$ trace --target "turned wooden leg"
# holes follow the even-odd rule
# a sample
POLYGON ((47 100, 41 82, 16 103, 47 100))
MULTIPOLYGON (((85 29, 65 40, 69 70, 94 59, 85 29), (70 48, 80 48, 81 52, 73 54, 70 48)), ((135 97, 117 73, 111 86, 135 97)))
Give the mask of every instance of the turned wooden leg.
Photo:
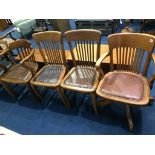
POLYGON ((0 82, 4 88, 10 95, 11 96, 15 99, 17 99, 17 94, 16 93, 8 84, 4 82, 0 82))
POLYGON ((96 93, 95 92, 91 94, 92 99, 92 103, 94 111, 97 117, 98 113, 97 106, 97 102, 96 93))
POLYGON ((31 90, 35 96, 36 96, 39 101, 42 101, 43 99, 42 95, 40 93, 37 89, 36 87, 35 89, 35 86, 31 84, 29 86, 30 88, 28 89, 32 89, 31 90))
POLYGON ((129 126, 129 131, 132 131, 133 129, 133 123, 132 119, 131 110, 129 105, 126 105, 126 112, 129 126))

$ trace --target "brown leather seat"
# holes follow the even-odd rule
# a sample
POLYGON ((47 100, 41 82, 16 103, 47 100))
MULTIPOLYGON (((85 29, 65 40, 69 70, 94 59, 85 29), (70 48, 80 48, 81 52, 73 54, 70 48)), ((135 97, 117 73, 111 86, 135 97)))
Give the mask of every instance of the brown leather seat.
MULTIPOLYGON (((105 94, 113 96, 115 96, 126 99, 131 99, 131 103, 133 99, 136 104, 136 100, 138 104, 139 99, 140 100, 144 100, 146 95, 146 92, 149 91, 149 85, 146 78, 144 78, 141 74, 137 74, 129 72, 118 71, 116 72, 110 72, 106 74, 100 85, 100 90, 96 90, 99 91, 100 91, 100 93, 104 95, 105 94)), ((144 104, 148 104, 146 103, 144 102, 144 104)))
POLYGON ((55 85, 53 86, 58 85, 59 85, 61 81, 60 78, 62 76, 64 76, 66 69, 67 68, 62 65, 48 65, 44 67, 38 72, 38 75, 33 78, 31 82, 32 83, 38 85, 44 85, 45 87, 46 82, 48 86, 53 85, 51 86, 55 85))
MULTIPOLYGON (((8 69, 8 70, 3 76, 2 74, 1 80, 7 82, 14 81, 14 83, 23 83, 23 81, 26 82, 24 81, 28 81, 32 78, 32 74, 30 70, 24 67, 20 64, 15 64, 17 65, 14 65, 8 69)), ((25 62, 27 66, 28 65, 29 65, 36 71, 38 67, 38 64, 37 63, 29 62, 25 62)))
POLYGON ((91 91, 92 91, 93 88, 94 90, 94 81, 95 83, 96 79, 99 79, 99 73, 95 68, 89 67, 80 67, 80 66, 72 68, 72 70, 68 73, 70 74, 62 84, 63 86, 64 87, 68 85, 69 86, 75 87, 76 90, 76 87, 83 88, 83 89, 87 89, 91 91))

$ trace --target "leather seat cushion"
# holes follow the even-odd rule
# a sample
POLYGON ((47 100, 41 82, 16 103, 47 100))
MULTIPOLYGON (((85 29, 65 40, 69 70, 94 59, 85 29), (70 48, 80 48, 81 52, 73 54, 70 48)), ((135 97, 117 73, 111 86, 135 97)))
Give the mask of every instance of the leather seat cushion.
POLYGON ((110 74, 108 73, 105 78, 104 82, 103 82, 101 87, 101 91, 108 94, 121 97, 130 99, 134 99, 139 100, 143 98, 144 90, 144 85, 143 81, 141 77, 141 75, 125 73, 113 72, 115 73, 110 72, 110 74))

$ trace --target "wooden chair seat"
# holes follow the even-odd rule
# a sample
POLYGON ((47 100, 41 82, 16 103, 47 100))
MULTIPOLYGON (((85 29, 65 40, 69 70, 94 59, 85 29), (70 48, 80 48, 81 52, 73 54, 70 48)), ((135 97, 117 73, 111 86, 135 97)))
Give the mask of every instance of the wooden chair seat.
MULTIPOLYGON (((2 75, 1 80, 5 82, 18 83, 25 83, 31 79, 32 78, 32 74, 30 70, 24 67, 20 64, 15 64, 17 65, 14 65, 8 69, 8 71, 2 75)), ((38 68, 38 64, 37 63, 29 62, 25 62, 28 67, 30 65, 36 72, 38 68)))
POLYGON ((95 68, 91 67, 81 67, 79 66, 77 67, 72 68, 68 74, 66 76, 62 82, 61 85, 64 88, 69 89, 77 91, 84 91, 84 90, 88 92, 92 92, 96 90, 97 84, 99 80, 99 73, 95 68))
POLYGON ((149 84, 146 78, 144 77, 140 74, 132 73, 133 72, 117 71, 113 71, 115 72, 110 72, 106 74, 99 84, 97 91, 97 94, 102 97, 105 98, 110 98, 110 99, 122 102, 122 101, 129 104, 141 105, 145 105, 149 103, 149 95, 150 91, 149 84))
POLYGON ((62 79, 64 76, 66 71, 66 67, 63 65, 47 65, 43 67, 36 75, 31 81, 32 84, 40 86, 54 87, 59 86, 61 81, 62 81, 62 79))

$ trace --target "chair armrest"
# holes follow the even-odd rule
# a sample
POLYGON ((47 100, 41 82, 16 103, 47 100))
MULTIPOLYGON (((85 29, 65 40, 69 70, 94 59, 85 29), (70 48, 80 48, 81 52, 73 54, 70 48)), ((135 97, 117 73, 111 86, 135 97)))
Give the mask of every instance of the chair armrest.
POLYGON ((109 56, 109 51, 108 51, 104 53, 97 61, 95 65, 96 68, 99 68, 103 60, 108 56, 109 56))
POLYGON ((22 60, 20 62, 21 65, 26 68, 30 70, 33 75, 35 75, 36 71, 30 66, 25 63, 25 62, 31 58, 33 55, 34 57, 34 50, 33 48, 29 55, 22 60))
POLYGON ((16 28, 15 28, 11 30, 6 33, 2 36, 0 38, 1 39, 5 38, 7 35, 10 35, 10 38, 14 40, 16 40, 12 35, 12 34, 10 33, 15 32, 16 28))
POLYGON ((95 68, 100 72, 103 77, 104 75, 104 74, 101 68, 101 64, 103 60, 107 57, 108 57, 110 52, 108 51, 104 53, 97 61, 95 65, 95 68))
POLYGON ((32 52, 31 50, 30 54, 20 61, 20 64, 22 64, 31 58, 34 54, 34 49, 32 49, 32 52))
MULTIPOLYGON (((154 72, 152 76, 151 75, 149 82, 151 90, 152 89, 155 78, 155 74, 154 72)), ((155 65, 155 54, 153 52, 152 57, 152 59, 154 63, 154 67, 155 65)))

